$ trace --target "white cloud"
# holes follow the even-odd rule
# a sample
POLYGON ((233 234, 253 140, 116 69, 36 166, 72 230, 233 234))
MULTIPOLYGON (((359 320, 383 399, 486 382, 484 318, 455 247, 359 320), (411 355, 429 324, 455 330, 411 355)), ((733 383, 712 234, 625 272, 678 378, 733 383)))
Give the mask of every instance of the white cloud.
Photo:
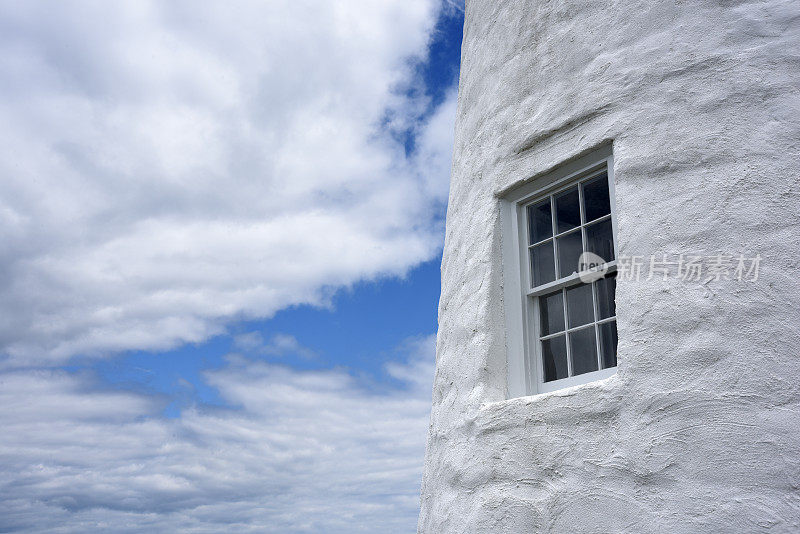
POLYGON ((188 410, 175 420, 158 417, 159 401, 136 393, 102 391, 91 376, 52 371, 10 371, 0 375, 0 425, 3 429, 0 450, 0 531, 73 532, 99 531, 128 532, 411 532, 415 528, 434 362, 434 336, 407 343, 401 363, 393 363, 387 370, 401 385, 365 384, 342 371, 304 372, 234 356, 224 368, 206 373, 208 382, 217 388, 222 398, 241 409, 188 410))
POLYGON ((237 335, 234 338, 234 347, 245 353, 279 356, 293 355, 305 359, 314 359, 317 355, 314 351, 301 345, 297 339, 292 335, 281 333, 274 334, 268 341, 264 340, 260 332, 255 331, 237 335))
POLYGON ((164 349, 222 332, 230 320, 268 316, 285 306, 302 303, 323 304, 333 290, 364 278, 401 273, 436 254, 440 246, 439 210, 446 197, 454 102, 453 96, 422 126, 417 119, 429 103, 422 97, 408 99, 401 89, 416 84, 408 58, 423 58, 440 5, 436 0, 238 2, 234 4, 138 1, 124 2, 0 3, 0 248, 0 353, 7 353, 6 367, 60 362, 75 354, 99 354, 128 349, 164 349), (386 128, 412 128, 418 133, 418 153, 408 157, 395 137, 379 127, 386 120, 386 128))
POLYGON ((262 334, 259 332, 255 331, 236 335, 234 338, 234 347, 245 352, 254 352, 261 348, 264 344, 264 340, 262 334))

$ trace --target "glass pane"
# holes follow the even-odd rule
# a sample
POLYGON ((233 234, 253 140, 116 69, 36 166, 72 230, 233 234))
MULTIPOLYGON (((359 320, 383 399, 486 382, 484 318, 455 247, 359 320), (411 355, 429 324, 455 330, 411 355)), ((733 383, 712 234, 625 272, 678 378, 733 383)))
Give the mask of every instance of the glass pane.
POLYGON ((582 252, 582 240, 580 230, 561 237, 557 238, 557 242, 559 263, 559 277, 567 276, 578 271, 579 265, 579 259, 582 252))
POLYGON ((548 242, 531 248, 530 253, 530 258, 533 287, 538 286, 555 280, 555 271, 554 260, 553 241, 548 242))
POLYGON ((564 317, 562 292, 560 291, 540 297, 540 311, 541 335, 544 336, 564 330, 564 317))
POLYGON ((560 233, 580 226, 580 216, 578 190, 577 186, 555 196, 556 218, 557 232, 560 233))
POLYGON ((613 274, 605 278, 599 280, 595 283, 596 287, 598 303, 598 320, 599 320, 615 316, 615 286, 616 274, 613 274))
POLYGON ((552 236, 551 204, 549 198, 541 202, 527 207, 529 230, 529 244, 533 244, 552 236))
POLYGON ((607 220, 602 222, 591 224, 586 227, 587 247, 587 251, 591 252, 598 255, 606 261, 610 261, 614 259, 613 237, 613 233, 611 220, 607 220))
POLYGON ((572 328, 595 321, 594 316, 591 285, 587 284, 582 284, 566 290, 568 319, 569 327, 572 328))
POLYGON ((541 341, 542 347, 542 355, 544 371, 544 382, 565 378, 567 378, 568 373, 565 336, 564 335, 541 341))
POLYGON ((597 360, 595 331, 594 327, 589 327, 568 334, 570 342, 570 348, 573 366, 573 375, 577 375, 598 370, 597 360))
POLYGON ((583 184, 584 202, 584 212, 586 221, 588 222, 611 213, 609 191, 607 175, 604 175, 583 184))
POLYGON ((617 341, 618 343, 616 324, 615 320, 610 322, 597 325, 599 329, 600 344, 601 350, 601 357, 603 368, 613 367, 617 365, 617 341))

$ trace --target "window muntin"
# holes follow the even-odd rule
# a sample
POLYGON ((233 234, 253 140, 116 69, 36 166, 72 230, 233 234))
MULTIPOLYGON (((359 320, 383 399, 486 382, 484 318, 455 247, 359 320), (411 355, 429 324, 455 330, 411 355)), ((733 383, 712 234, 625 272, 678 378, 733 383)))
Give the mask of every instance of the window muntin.
POLYGON ((528 222, 528 251, 531 273, 531 287, 535 288, 568 276, 577 271, 579 257, 585 251, 595 253, 607 262, 615 260, 608 175, 605 170, 567 188, 539 199, 527 206, 526 211, 528 222), (553 228, 557 229, 554 236, 553 228))
POLYGON ((532 376, 538 378, 538 391, 546 391, 588 381, 616 366, 617 330, 614 304, 616 255, 612 216, 612 199, 607 168, 603 166, 561 187, 524 205, 520 211, 526 218, 526 274, 528 290, 528 319, 533 341, 528 348, 529 367, 534 366, 532 376), (592 252, 606 261, 602 269, 610 274, 588 282, 581 281, 579 260, 583 252, 592 252))

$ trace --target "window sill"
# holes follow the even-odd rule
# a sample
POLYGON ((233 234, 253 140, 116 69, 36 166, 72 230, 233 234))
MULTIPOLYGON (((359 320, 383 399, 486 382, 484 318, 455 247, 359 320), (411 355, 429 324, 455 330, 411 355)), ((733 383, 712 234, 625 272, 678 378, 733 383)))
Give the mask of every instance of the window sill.
POLYGON ((550 389, 523 396, 511 397, 505 400, 482 404, 482 407, 499 406, 510 403, 537 403, 560 397, 570 397, 586 393, 600 391, 611 393, 616 387, 619 366, 606 369, 547 383, 554 386, 550 389), (567 383, 582 376, 584 380, 567 383), (586 381, 589 376, 591 374, 591 381, 586 381))
POLYGON ((591 384, 611 377, 617 373, 617 366, 582 374, 558 380, 543 383, 538 385, 538 394, 544 394, 574 388, 578 386, 591 384))

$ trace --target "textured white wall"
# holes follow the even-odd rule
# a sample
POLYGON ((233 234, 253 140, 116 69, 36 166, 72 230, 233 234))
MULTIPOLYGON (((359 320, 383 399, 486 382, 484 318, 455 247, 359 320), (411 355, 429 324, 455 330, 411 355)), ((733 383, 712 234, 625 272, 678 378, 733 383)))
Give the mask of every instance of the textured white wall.
POLYGON ((435 386, 419 530, 431 534, 455 532, 800 532, 800 151, 800 4, 796 0, 760 2, 543 0, 471 0, 467 6, 453 169, 444 260, 435 386), (682 282, 676 278, 618 282, 619 372, 612 379, 556 393, 506 400, 506 363, 498 193, 609 140, 613 140, 620 255, 758 253, 763 257, 759 281, 682 282))

